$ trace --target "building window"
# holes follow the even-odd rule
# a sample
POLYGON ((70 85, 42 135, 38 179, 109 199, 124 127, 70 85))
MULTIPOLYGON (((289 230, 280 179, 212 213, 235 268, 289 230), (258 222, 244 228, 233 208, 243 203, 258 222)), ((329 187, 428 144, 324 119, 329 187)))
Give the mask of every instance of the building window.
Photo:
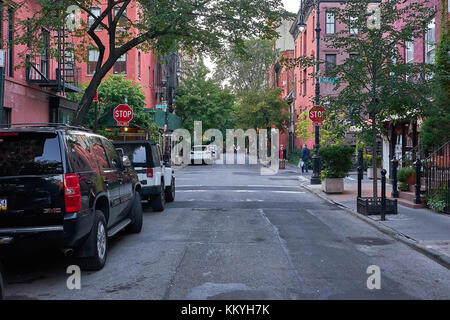
POLYGON ((357 27, 357 23, 358 19, 357 17, 350 17, 350 21, 349 30, 350 35, 357 35, 359 31, 357 27))
POLYGON ((414 41, 407 41, 405 44, 405 59, 406 63, 412 63, 414 60, 414 41))
POLYGON ((99 58, 99 51, 94 49, 95 50, 89 50, 88 57, 88 69, 87 71, 88 75, 92 75, 95 73, 97 66, 99 58))
POLYGON ((48 71, 49 59, 49 53, 50 35, 48 31, 43 29, 41 34, 42 40, 41 61, 41 72, 44 76, 48 77, 49 73, 48 71))
MULTIPOLYGON (((90 10, 91 14, 98 18, 101 14, 101 9, 97 7, 91 7, 90 10)), ((91 28, 91 27, 94 23, 96 19, 93 16, 89 15, 88 18, 88 27, 91 28)), ((98 30, 99 30, 99 26, 95 29, 98 30)))
POLYGON ((308 77, 307 73, 307 69, 306 68, 303 72, 303 96, 306 96, 307 94, 307 77, 308 77))
POLYGON ((336 25, 335 14, 333 13, 327 12, 326 15, 326 34, 335 34, 336 30, 336 25))
POLYGON ((141 52, 138 52, 138 78, 141 79, 141 52))
MULTIPOLYGON (((127 18, 127 9, 125 9, 120 18, 117 24, 117 28, 123 29, 126 28, 127 23, 128 19, 127 18)), ((114 16, 117 16, 121 8, 122 7, 116 7, 114 10, 114 16)))
POLYGON ((115 74, 122 74, 126 75, 127 73, 127 55, 125 54, 118 59, 114 65, 113 72, 115 74))
POLYGON ((8 71, 7 75, 10 77, 13 77, 14 65, 14 52, 13 48, 14 34, 14 12, 12 8, 8 9, 8 17, 7 24, 8 32, 7 51, 8 67, 8 71))
POLYGON ((5 125, 9 127, 9 126, 11 123, 11 108, 7 108, 5 107, 3 108, 2 123, 3 121, 2 125, 5 125))
POLYGON ((436 33, 435 18, 433 18, 431 22, 430 22, 428 26, 428 30, 425 36, 425 50, 426 58, 425 56, 426 61, 424 62, 428 63, 433 64, 435 60, 435 55, 436 39, 435 35, 436 33))
POLYGON ((336 54, 326 54, 325 75, 329 75, 330 71, 336 66, 336 62, 337 56, 336 54))

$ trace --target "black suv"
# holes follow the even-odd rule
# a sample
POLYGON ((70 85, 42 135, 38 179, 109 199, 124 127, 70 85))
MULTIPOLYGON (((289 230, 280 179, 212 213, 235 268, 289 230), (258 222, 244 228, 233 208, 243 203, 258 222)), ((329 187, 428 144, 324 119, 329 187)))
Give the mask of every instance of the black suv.
POLYGON ((79 266, 85 270, 100 270, 105 264, 108 245, 107 239, 124 229, 130 233, 140 233, 142 226, 142 208, 140 194, 141 187, 136 173, 126 157, 122 158, 109 140, 83 129, 59 125, 32 126, 28 126, 0 129, 0 251, 7 251, 34 246, 57 247, 67 255, 73 255, 79 259, 79 266))

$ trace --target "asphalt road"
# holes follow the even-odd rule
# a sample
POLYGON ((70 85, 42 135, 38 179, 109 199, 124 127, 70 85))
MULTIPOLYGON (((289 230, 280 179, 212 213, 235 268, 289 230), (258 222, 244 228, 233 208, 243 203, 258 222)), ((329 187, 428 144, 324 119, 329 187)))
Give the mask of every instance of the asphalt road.
POLYGON ((69 290, 66 285, 68 260, 55 253, 38 252, 33 256, 6 262, 6 298, 11 299, 318 299, 450 299, 450 274, 449 270, 403 244, 396 241, 342 210, 308 193, 300 187, 297 172, 288 169, 271 176, 262 176, 257 166, 234 165, 230 166, 212 165, 208 166, 190 166, 176 172, 177 186, 176 202, 169 204, 164 213, 153 213, 149 206, 145 206, 143 232, 138 235, 119 235, 111 240, 107 265, 101 272, 82 273, 81 290, 69 290), (367 268, 373 265, 381 268, 381 290, 368 290, 367 285, 367 268))

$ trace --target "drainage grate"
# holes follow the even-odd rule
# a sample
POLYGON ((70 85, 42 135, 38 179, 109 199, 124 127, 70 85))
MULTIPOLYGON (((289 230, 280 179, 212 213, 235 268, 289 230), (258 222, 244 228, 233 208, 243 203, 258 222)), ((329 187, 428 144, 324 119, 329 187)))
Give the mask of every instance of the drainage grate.
POLYGON ((387 240, 378 238, 366 237, 348 237, 350 238, 346 238, 352 242, 352 243, 360 245, 375 246, 382 246, 391 244, 394 242, 387 240))

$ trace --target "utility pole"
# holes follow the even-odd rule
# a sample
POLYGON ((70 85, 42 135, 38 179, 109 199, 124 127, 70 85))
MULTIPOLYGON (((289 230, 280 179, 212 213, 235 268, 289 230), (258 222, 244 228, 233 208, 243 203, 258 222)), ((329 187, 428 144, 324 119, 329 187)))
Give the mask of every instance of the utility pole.
POLYGON ((4 121, 3 117, 4 111, 4 101, 5 81, 5 52, 2 48, 0 51, 0 125, 3 125, 3 121, 4 121))

